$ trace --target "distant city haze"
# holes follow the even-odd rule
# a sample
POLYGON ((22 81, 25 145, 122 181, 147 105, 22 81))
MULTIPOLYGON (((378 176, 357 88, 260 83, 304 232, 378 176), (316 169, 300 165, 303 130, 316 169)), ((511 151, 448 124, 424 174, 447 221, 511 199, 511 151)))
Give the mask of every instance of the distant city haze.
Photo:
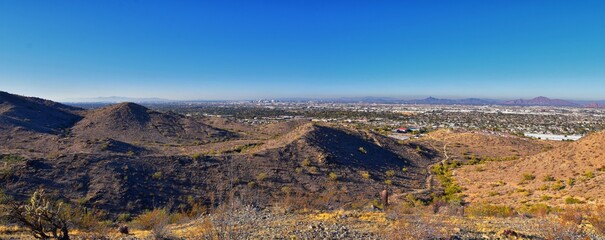
POLYGON ((0 1, 0 91, 61 101, 113 96, 152 99, 189 100, 230 100, 292 98, 388 97, 405 99, 440 98, 531 99, 539 96, 570 100, 605 100, 605 1, 456 1, 448 2, 426 1, 232 1, 201 2, 189 1, 116 1, 0 1))

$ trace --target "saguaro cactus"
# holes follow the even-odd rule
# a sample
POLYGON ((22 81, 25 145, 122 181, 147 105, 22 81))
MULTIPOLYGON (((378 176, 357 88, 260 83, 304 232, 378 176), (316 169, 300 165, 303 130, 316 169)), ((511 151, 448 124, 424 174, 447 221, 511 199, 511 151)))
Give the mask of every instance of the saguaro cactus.
POLYGON ((387 189, 384 190, 380 193, 381 201, 383 205, 383 206, 385 209, 388 205, 388 201, 389 193, 387 189))

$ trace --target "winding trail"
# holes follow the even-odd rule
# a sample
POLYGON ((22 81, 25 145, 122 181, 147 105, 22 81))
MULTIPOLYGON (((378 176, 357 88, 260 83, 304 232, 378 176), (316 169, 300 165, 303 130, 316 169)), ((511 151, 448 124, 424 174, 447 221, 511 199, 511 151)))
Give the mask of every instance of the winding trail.
MULTIPOLYGON (((418 189, 410 192, 398 194, 393 194, 393 199, 396 199, 403 195, 410 194, 408 193, 415 194, 419 194, 429 192, 433 190, 433 182, 434 176, 432 173, 432 169, 434 165, 439 164, 444 164, 448 159, 449 161, 450 157, 448 154, 447 149, 448 146, 451 142, 446 141, 453 136, 448 136, 442 140, 444 143, 442 152, 444 157, 442 160, 436 163, 427 165, 426 170, 428 175, 426 178, 425 184, 425 188, 423 189, 418 189)), ((436 147, 435 147, 432 142, 428 141, 429 145, 434 149, 440 149, 436 147)), ((434 139, 433 137, 429 137, 429 139, 432 139, 437 140, 439 139, 434 139)))

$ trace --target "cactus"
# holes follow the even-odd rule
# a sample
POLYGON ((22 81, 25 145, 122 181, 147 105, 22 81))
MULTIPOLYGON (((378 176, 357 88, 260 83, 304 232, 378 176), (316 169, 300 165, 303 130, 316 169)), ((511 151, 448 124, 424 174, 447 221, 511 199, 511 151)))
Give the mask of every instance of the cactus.
POLYGON ((46 197, 44 191, 35 191, 32 195, 28 203, 20 204, 16 202, 10 203, 9 213, 9 217, 19 222, 29 229, 34 237, 38 239, 48 239, 69 240, 69 229, 67 219, 61 214, 62 208, 62 203, 55 203, 46 197))

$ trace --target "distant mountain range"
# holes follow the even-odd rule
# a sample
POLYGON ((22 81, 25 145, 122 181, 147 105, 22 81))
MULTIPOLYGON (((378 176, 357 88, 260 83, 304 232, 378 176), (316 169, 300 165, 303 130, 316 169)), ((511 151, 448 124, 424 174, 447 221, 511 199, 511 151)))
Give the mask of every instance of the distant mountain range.
POLYGON ((430 97, 422 99, 406 100, 394 98, 369 97, 349 98, 342 98, 331 100, 324 100, 327 101, 357 103, 371 103, 394 104, 416 104, 439 105, 499 105, 522 106, 548 106, 571 107, 605 108, 605 100, 597 101, 578 101, 572 100, 552 99, 542 96, 531 99, 501 100, 492 99, 474 98, 452 99, 446 99, 430 97))
MULTIPOLYGON (((409 100, 390 97, 354 97, 332 98, 316 99, 318 98, 279 98, 274 100, 285 102, 325 102, 348 103, 368 103, 391 104, 416 104, 439 105, 498 105, 521 106, 545 106, 574 107, 605 108, 605 100, 594 101, 553 99, 542 96, 530 99, 503 100, 479 98, 471 98, 453 99, 429 97, 422 99, 415 99, 409 100)), ((110 97, 83 98, 66 99, 60 102, 69 103, 118 103, 123 102, 146 103, 159 103, 182 102, 182 101, 173 100, 158 98, 136 98, 112 96, 110 97)), ((192 101, 195 102, 206 102, 204 101, 192 101)))
POLYGON ((521 99, 506 101, 501 104, 505 105, 524 106, 565 106, 576 107, 581 105, 570 101, 569 101, 558 99, 552 99, 545 97, 540 96, 529 100, 521 99))

